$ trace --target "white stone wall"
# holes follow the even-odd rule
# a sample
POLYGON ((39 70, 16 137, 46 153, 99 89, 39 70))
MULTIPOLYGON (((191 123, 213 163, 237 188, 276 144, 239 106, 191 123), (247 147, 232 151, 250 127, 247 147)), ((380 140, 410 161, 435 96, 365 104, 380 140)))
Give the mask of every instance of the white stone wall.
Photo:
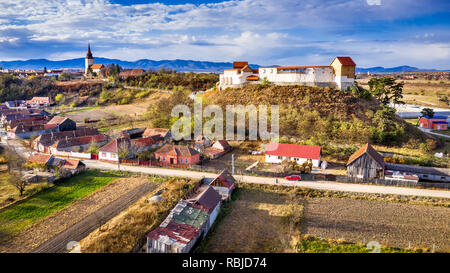
POLYGON ((331 67, 325 67, 323 68, 307 68, 303 71, 299 72, 286 72, 280 71, 276 68, 259 68, 259 75, 260 79, 267 78, 268 81, 276 84, 279 83, 290 83, 294 84, 296 83, 300 84, 307 83, 313 84, 320 83, 334 83, 334 76, 333 71, 331 67))
POLYGON ((354 84, 354 80, 353 78, 349 78, 346 76, 335 76, 335 81, 338 88, 342 90, 345 90, 351 86, 355 85, 354 84))
POLYGON ((99 160, 116 161, 117 163, 118 159, 118 155, 116 153, 102 152, 100 150, 99 155, 99 160))

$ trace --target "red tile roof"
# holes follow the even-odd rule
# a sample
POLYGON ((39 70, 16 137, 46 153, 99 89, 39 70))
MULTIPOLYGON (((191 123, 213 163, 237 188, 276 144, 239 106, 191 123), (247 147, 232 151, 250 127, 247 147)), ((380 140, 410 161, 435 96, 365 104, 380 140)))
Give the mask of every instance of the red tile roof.
POLYGON ((104 67, 104 65, 102 64, 94 64, 90 66, 92 70, 96 69, 100 69, 104 67))
POLYGON ((52 118, 47 124, 60 124, 64 122, 64 121, 68 119, 68 118, 63 117, 59 116, 56 116, 52 118))
POLYGON ((162 137, 163 138, 168 134, 170 130, 169 129, 159 128, 148 128, 144 131, 143 136, 143 137, 158 136, 158 135, 162 137))
POLYGON ((69 169, 77 169, 80 164, 84 164, 79 160, 73 159, 64 159, 64 166, 63 164, 62 168, 69 169))
POLYGON ((356 65, 353 60, 349 57, 338 57, 334 58, 337 59, 342 65, 347 66, 356 66, 356 65))
POLYGON ((172 239, 180 243, 185 244, 195 239, 200 233, 200 229, 186 224, 180 224, 175 222, 171 222, 165 227, 158 227, 147 235, 147 238, 154 240, 158 240, 160 236, 167 236, 172 239))
POLYGON ((155 152, 155 153, 160 154, 165 154, 175 156, 191 156, 199 153, 199 152, 189 147, 180 145, 172 145, 166 144, 155 152))
POLYGON ((131 140, 132 144, 136 145, 138 147, 147 147, 158 143, 158 141, 156 141, 154 136, 150 137, 147 137, 143 138, 133 139, 131 140))
POLYGON ((27 160, 27 162, 34 163, 36 163, 46 165, 52 157, 52 155, 45 154, 41 154, 35 153, 33 154, 31 154, 27 160))
POLYGON ((237 61, 239 62, 233 62, 233 69, 241 69, 245 67, 246 66, 248 66, 248 62, 241 62, 237 61))
POLYGON ((353 162, 357 159, 362 155, 367 153, 367 154, 381 166, 384 167, 385 165, 384 159, 382 155, 377 152, 369 143, 367 143, 357 151, 353 154, 350 157, 347 163, 347 165, 351 164, 353 162))
POLYGON ((319 160, 321 155, 321 146, 299 145, 294 144, 274 143, 269 143, 266 150, 265 155, 269 155, 300 158, 308 159, 312 159, 319 160))

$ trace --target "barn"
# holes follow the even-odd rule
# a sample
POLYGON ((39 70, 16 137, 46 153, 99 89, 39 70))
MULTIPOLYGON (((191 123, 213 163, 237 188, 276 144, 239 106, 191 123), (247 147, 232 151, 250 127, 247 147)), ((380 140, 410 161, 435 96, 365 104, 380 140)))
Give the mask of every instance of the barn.
POLYGON ((357 151, 351 155, 347 163, 347 173, 348 177, 362 179, 384 179, 385 164, 383 156, 376 151, 371 145, 367 143, 357 151))

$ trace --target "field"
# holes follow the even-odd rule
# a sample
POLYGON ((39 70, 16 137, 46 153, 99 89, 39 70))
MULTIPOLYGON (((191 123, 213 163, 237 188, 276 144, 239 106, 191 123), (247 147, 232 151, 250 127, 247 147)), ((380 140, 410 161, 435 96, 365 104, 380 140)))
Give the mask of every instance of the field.
MULTIPOLYGON (((399 82, 403 81, 405 83, 404 88, 404 101, 407 103, 425 106, 432 106, 439 107, 450 108, 450 106, 440 101, 439 100, 439 95, 443 94, 444 95, 450 96, 450 81, 442 80, 434 80, 417 79, 413 80, 396 80, 399 82)), ((362 86, 367 89, 369 88, 367 83, 369 79, 358 79, 357 82, 362 86)))
MULTIPOLYGON (((231 204, 231 208, 229 214, 212 230, 205 246, 203 246, 203 252, 218 253, 248 253, 295 252, 295 246, 300 235, 297 229, 290 230, 288 225, 284 224, 288 209, 288 194, 281 194, 251 189, 239 189, 240 192, 235 192, 238 196, 231 204)), ((301 213, 301 204, 299 208, 301 213)))
POLYGON ((217 223, 200 248, 200 252, 224 252, 228 253, 247 252, 262 252, 266 253, 279 252, 371 252, 365 245, 371 241, 377 241, 382 247, 381 252, 398 252, 437 251, 450 252, 450 242, 448 238, 450 231, 449 208, 405 203, 352 198, 349 196, 340 198, 336 197, 320 198, 313 195, 297 195, 297 202, 302 205, 295 208, 301 216, 300 224, 293 226, 286 217, 292 207, 289 201, 293 197, 287 190, 271 188, 257 188, 246 186, 238 189, 237 195, 223 214, 223 219, 218 218, 217 223))
POLYGON ((376 241, 383 245, 402 248, 415 247, 432 249, 434 244, 436 251, 450 252, 450 243, 449 239, 450 227, 449 208, 375 201, 328 198, 309 199, 306 205, 304 223, 302 232, 326 238, 337 239, 343 238, 355 242, 363 242, 376 241))
POLYGON ((18 232, 27 228, 38 221, 62 209, 77 200, 85 196, 106 185, 119 177, 113 174, 97 171, 86 171, 85 173, 63 180, 55 186, 45 190, 23 201, 1 210, 0 211, 0 242, 18 232))

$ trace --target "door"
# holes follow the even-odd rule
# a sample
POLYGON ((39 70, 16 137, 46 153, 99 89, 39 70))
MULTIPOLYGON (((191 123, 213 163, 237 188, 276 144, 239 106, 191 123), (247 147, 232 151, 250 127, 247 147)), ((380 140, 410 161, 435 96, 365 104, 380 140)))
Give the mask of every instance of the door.
POLYGON ((174 164, 174 159, 172 158, 170 158, 170 164, 174 164))

